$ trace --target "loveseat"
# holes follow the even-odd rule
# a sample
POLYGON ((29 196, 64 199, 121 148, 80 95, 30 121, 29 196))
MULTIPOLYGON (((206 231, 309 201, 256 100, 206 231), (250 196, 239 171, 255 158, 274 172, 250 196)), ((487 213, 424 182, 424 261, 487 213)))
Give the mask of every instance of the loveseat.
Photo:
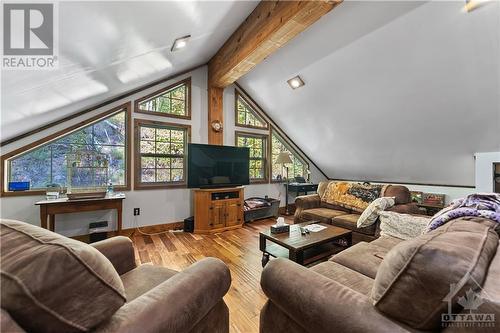
MULTIPOLYGON (((296 208, 293 222, 298 223, 310 221, 319 221, 325 223, 352 230, 352 243, 355 244, 361 241, 371 241, 379 237, 379 221, 367 227, 361 228, 357 228, 357 222, 361 213, 339 205, 329 203, 323 200, 325 191, 330 183, 336 183, 333 181, 320 182, 316 194, 301 196, 297 197, 295 201, 296 208)), ((411 194, 407 187, 399 185, 388 185, 385 186, 383 195, 387 197, 395 197, 395 205, 387 210, 400 213, 413 214, 422 214, 417 205, 411 201, 411 194)))
POLYGON ((136 266, 133 244, 128 237, 115 237, 89 245, 23 222, 1 219, 1 332, 97 332, 108 333, 131 332, 229 332, 229 313, 223 298, 229 288, 231 280, 229 269, 221 260, 213 258, 206 258, 179 272, 162 267, 147 264, 136 266))
POLYGON ((329 332, 416 332, 433 331, 456 332, 497 332, 500 327, 500 252, 498 232, 493 229, 497 224, 490 220, 466 217, 454 220, 429 233, 405 241, 385 235, 370 243, 362 242, 332 257, 329 261, 307 268, 285 259, 277 259, 270 262, 262 272, 261 285, 269 299, 260 313, 260 332, 314 333, 329 332))

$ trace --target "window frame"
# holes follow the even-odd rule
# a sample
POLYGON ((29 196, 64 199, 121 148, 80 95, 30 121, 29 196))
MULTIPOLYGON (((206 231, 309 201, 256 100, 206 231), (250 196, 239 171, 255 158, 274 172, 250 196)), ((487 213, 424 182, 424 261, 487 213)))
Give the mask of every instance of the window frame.
MULTIPOLYGON (((286 138, 278 131, 272 126, 271 127, 269 137, 269 173, 270 183, 282 183, 282 180, 273 179, 272 169, 273 165, 272 154, 272 141, 273 134, 276 134, 281 140, 283 144, 290 152, 295 158, 299 158, 300 161, 304 164, 305 168, 304 173, 308 170, 310 170, 310 166, 306 159, 295 149, 292 146, 287 138, 286 138)), ((307 177, 307 175, 303 175, 303 177, 307 177)))
MULTIPOLYGON (((269 183, 269 144, 269 134, 263 134, 250 132, 240 131, 235 131, 235 146, 238 147, 238 137, 250 137, 262 139, 264 140, 264 145, 263 149, 264 149, 263 155, 264 171, 264 178, 260 179, 254 179, 250 178, 250 184, 260 184, 269 183)), ((256 160, 262 160, 260 159, 253 159, 256 160)), ((249 160, 252 160, 251 156, 249 160)))
POLYGON ((45 195, 46 189, 42 190, 38 189, 34 190, 20 191, 8 191, 6 187, 9 181, 8 178, 10 171, 8 164, 10 160, 16 157, 29 152, 58 139, 105 119, 121 111, 125 111, 125 136, 125 185, 120 185, 113 187, 118 191, 129 191, 131 188, 131 166, 132 152, 131 135, 132 137, 131 127, 132 118, 131 111, 131 102, 127 102, 118 106, 100 113, 90 118, 63 129, 27 145, 21 147, 9 153, 5 154, 0 157, 0 197, 20 196, 45 195))
POLYGON ((234 110, 234 118, 235 126, 238 127, 248 128, 262 130, 268 130, 270 129, 269 122, 262 114, 259 110, 249 98, 242 93, 237 89, 235 89, 234 110), (264 123, 265 123, 265 127, 261 127, 257 126, 242 124, 238 123, 238 101, 240 97, 241 97, 246 104, 248 104, 257 115, 258 118, 264 123))
POLYGON ((134 166, 134 190, 168 189, 171 188, 187 188, 187 152, 188 144, 191 143, 191 125, 177 123, 163 122, 154 120, 134 118, 134 123, 134 166), (148 127, 154 126, 159 127, 175 127, 186 131, 186 139, 185 150, 183 158, 184 159, 183 168, 184 181, 180 182, 160 183, 143 183, 141 180, 141 172, 140 133, 141 126, 148 127))
POLYGON ((176 82, 168 86, 155 91, 134 101, 134 112, 139 113, 164 117, 184 119, 191 120, 191 77, 176 82), (163 94, 183 84, 185 84, 187 88, 186 99, 186 115, 178 115, 149 110, 144 110, 140 109, 139 105, 163 94))

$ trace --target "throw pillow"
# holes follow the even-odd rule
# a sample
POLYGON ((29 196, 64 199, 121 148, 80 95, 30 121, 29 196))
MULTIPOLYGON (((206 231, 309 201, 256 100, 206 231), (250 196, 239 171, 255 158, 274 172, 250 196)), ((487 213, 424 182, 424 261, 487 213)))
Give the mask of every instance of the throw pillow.
POLYGON ((380 228, 382 236, 390 236, 405 240, 412 239, 422 234, 430 220, 430 217, 426 216, 420 216, 405 214, 389 211, 382 211, 379 213, 380 219, 380 228))
POLYGON ((363 212, 359 218, 357 222, 357 227, 359 228, 366 227, 372 225, 376 221, 379 216, 379 213, 390 207, 394 206, 395 202, 395 197, 382 197, 376 199, 371 203, 369 205, 363 212))

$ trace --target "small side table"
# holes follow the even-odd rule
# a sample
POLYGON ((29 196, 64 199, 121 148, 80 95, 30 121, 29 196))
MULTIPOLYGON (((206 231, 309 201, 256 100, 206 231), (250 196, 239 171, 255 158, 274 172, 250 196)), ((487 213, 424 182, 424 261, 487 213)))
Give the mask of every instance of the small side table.
POLYGON ((436 205, 432 205, 420 203, 417 203, 417 206, 426 210, 426 215, 432 216, 444 208, 444 206, 436 205))
POLYGON ((69 200, 68 198, 64 198, 52 200, 43 200, 37 202, 34 204, 40 206, 40 213, 41 227, 55 232, 55 215, 58 214, 74 213, 86 211, 96 211, 101 210, 116 209, 117 213, 117 233, 120 234, 122 227, 122 203, 125 198, 125 194, 118 196, 114 196, 102 198, 75 200, 69 200))

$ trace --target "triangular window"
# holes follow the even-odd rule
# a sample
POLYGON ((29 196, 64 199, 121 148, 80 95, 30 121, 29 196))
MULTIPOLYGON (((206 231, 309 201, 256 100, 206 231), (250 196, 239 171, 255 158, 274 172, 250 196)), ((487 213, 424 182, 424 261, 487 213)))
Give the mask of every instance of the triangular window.
POLYGON ((235 107, 235 126, 254 128, 261 129, 268 129, 268 123, 264 119, 253 106, 242 94, 235 90, 235 96, 236 100, 235 107))
POLYGON ((146 113, 152 113, 164 116, 190 119, 190 92, 191 80, 187 79, 165 88, 164 88, 136 101, 135 112, 146 113))

